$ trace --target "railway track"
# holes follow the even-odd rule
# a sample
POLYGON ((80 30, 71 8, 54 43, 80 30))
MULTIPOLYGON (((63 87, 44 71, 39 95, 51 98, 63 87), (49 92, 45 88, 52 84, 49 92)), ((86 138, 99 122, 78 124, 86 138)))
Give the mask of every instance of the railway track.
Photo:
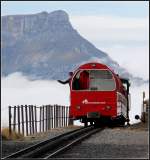
POLYGON ((89 127, 82 128, 69 132, 66 133, 55 137, 51 139, 48 139, 32 146, 21 150, 5 157, 1 159, 19 158, 39 158, 48 159, 54 157, 63 152, 67 150, 72 146, 75 144, 80 142, 86 138, 99 131, 103 130, 103 128, 96 128, 93 126, 87 126, 89 127))

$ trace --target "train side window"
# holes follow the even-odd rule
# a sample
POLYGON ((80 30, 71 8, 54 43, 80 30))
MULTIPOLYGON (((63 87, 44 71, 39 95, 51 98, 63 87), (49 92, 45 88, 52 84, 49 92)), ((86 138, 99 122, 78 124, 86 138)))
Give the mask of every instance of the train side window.
POLYGON ((79 70, 81 71, 77 71, 79 72, 74 76, 72 84, 72 89, 75 90, 83 90, 100 91, 111 91, 115 89, 115 82, 113 78, 113 76, 111 72, 107 70, 79 70))

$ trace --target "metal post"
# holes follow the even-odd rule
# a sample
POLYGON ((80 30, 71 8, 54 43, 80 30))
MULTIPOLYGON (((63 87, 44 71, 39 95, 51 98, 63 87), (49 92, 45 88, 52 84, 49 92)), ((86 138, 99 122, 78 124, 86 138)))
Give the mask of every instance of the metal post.
POLYGON ((143 92, 143 114, 142 118, 144 123, 145 123, 145 113, 144 104, 145 92, 143 92))
POLYGON ((130 122, 129 117, 129 91, 130 83, 126 83, 127 85, 127 125, 130 125, 129 120, 130 122))

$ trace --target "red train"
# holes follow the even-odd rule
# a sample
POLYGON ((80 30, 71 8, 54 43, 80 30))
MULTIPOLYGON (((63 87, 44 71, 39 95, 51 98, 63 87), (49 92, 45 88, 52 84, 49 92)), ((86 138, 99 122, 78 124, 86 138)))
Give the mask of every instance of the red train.
POLYGON ((80 119, 81 122, 85 124, 85 126, 86 126, 88 122, 93 123, 107 122, 112 123, 123 125, 127 122, 129 123, 129 102, 130 98, 129 89, 130 84, 128 79, 125 79, 121 78, 105 65, 103 64, 92 62, 94 63, 89 63, 82 65, 76 70, 73 72, 69 81, 70 85, 70 118, 74 119, 75 120, 80 119))

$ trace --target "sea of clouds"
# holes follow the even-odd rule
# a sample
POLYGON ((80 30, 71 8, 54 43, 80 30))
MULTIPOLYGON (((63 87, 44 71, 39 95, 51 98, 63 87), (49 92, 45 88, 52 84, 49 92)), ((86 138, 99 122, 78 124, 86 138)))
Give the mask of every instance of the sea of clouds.
MULTIPOLYGON (((22 74, 22 73, 17 72, 12 74, 11 74, 6 77, 2 77, 1 82, 1 126, 3 127, 7 127, 8 125, 8 106, 11 105, 11 106, 18 105, 26 105, 24 104, 31 105, 36 105, 38 106, 50 104, 57 104, 69 106, 70 90, 69 86, 68 84, 64 85, 61 84, 56 81, 48 80, 38 80, 32 81, 28 79, 30 78, 23 75, 22 74)), ((130 94, 131 92, 131 109, 129 114, 131 122, 132 123, 134 123, 139 122, 133 118, 137 114, 141 115, 142 101, 142 92, 145 91, 146 93, 146 98, 148 98, 149 88, 148 84, 143 85, 138 87, 133 87, 131 82, 130 94)), ((74 123, 77 125, 81 125, 78 120, 77 122, 74 123)))
POLYGON ((99 49, 105 52, 112 58, 119 63, 119 65, 127 69, 127 71, 133 75, 134 76, 141 77, 146 80, 149 79, 149 23, 149 18, 148 16, 144 17, 131 17, 133 16, 128 17, 117 15, 119 16, 107 15, 71 15, 70 18, 71 23, 76 30, 85 38, 91 42, 93 44, 99 49))

